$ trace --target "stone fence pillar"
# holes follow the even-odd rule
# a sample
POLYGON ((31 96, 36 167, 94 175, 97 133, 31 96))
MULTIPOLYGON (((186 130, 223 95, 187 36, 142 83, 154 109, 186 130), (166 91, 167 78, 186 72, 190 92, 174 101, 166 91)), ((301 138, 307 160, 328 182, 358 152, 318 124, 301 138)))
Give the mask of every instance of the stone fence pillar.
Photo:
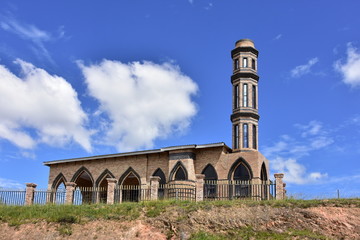
POLYGON ((204 181, 205 175, 203 174, 196 174, 196 181, 195 185, 196 195, 196 202, 203 201, 204 199, 204 181))
POLYGON ((150 195, 150 199, 153 200, 158 200, 158 195, 159 183, 161 178, 158 176, 150 176, 150 191, 151 191, 150 195))
POLYGON ((276 187, 276 195, 275 199, 277 200, 281 200, 285 199, 284 196, 285 196, 285 192, 283 180, 284 174, 282 173, 276 173, 278 174, 274 174, 276 187))
POLYGON ((107 182, 108 182, 107 195, 107 204, 114 204, 114 198, 115 188, 117 181, 117 179, 113 178, 106 178, 107 182))
POLYGON ((67 182, 65 183, 66 189, 66 194, 65 203, 67 204, 71 204, 73 203, 74 193, 76 185, 76 183, 74 182, 67 182))
POLYGON ((25 201, 25 205, 32 205, 34 200, 35 189, 37 186, 36 184, 32 183, 26 183, 26 188, 25 201))

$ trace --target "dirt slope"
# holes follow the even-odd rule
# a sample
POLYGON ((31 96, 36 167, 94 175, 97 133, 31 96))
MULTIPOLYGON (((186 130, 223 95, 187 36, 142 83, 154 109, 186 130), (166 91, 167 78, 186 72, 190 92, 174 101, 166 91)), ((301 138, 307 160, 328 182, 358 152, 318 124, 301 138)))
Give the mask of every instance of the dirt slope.
MULTIPOLYGON (((256 230, 261 231, 286 232, 290 229, 306 229, 327 237, 329 239, 360 239, 360 208, 354 207, 327 207, 295 208, 260 206, 249 207, 229 206, 227 207, 211 207, 208 209, 197 210, 190 213, 178 208, 171 208, 157 216, 153 218, 142 216, 137 220, 133 221, 120 221, 98 220, 80 224, 63 225, 55 223, 49 223, 43 222, 24 224, 17 227, 8 226, 7 223, 0 223, 0 238, 5 240, 12 239, 47 240, 56 239, 151 239, 159 240, 166 239, 188 239, 192 233, 200 231, 213 232, 225 232, 231 229, 249 226, 256 230)), ((298 239, 315 239, 309 237, 297 238, 298 239)))

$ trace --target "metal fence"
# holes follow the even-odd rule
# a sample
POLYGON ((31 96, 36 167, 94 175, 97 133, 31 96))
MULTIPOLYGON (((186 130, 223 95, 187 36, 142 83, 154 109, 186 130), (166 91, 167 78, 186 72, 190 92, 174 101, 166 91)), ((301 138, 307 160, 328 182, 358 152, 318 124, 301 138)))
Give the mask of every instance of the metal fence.
MULTIPOLYGON (((205 180, 203 190, 204 200, 224 200, 243 199, 266 200, 275 198, 276 192, 275 184, 271 182, 262 182, 259 184, 252 184, 251 181, 229 180, 205 180)), ((162 200, 165 199, 185 200, 194 201, 196 198, 196 189, 194 183, 186 183, 182 184, 176 183, 170 183, 166 184, 160 184, 158 190, 158 199, 162 200)), ((151 189, 149 185, 117 185, 114 190, 114 203, 127 202, 132 202, 147 201, 151 199, 151 189)), ((107 203, 107 187, 96 188, 92 187, 77 187, 73 194, 73 204, 76 205, 98 203, 107 203)), ((57 204, 64 204, 66 199, 66 189, 39 190, 37 188, 34 192, 33 204, 44 204, 48 203, 57 204)), ((25 205, 26 190, 18 190, 0 189, 0 204, 11 205, 25 205)))
POLYGON ((276 192, 276 188, 274 183, 263 181, 259 184, 254 184, 250 181, 234 180, 205 180, 204 187, 204 200, 221 200, 244 199, 263 200, 267 200, 275 198, 276 192))
POLYGON ((24 205, 25 203, 25 195, 26 191, 24 190, 13 190, 8 189, 4 190, 0 190, 0 204, 11 205, 24 205))

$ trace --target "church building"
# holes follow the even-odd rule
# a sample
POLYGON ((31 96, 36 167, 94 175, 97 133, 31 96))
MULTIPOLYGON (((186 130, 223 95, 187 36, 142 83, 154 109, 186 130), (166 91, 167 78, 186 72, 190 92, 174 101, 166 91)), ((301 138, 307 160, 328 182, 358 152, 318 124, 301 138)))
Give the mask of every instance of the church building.
MULTIPOLYGON (((231 52, 233 71, 231 78, 232 90, 232 113, 230 117, 232 125, 232 147, 227 146, 224 142, 207 144, 174 146, 157 149, 86 157, 43 162, 45 166, 49 166, 50 170, 48 186, 49 189, 56 189, 62 184, 67 185, 72 182, 76 187, 100 188, 108 186, 108 179, 114 179, 116 186, 149 186, 152 178, 157 175, 160 184, 183 184, 194 185, 199 177, 203 178, 205 182, 232 182, 240 181, 255 184, 269 183, 269 162, 258 150, 258 124, 259 120, 258 107, 258 85, 259 77, 257 73, 258 50, 256 49, 252 40, 243 39, 236 42, 235 47, 231 52)), ((204 190, 204 194, 218 194, 214 187, 210 187, 208 191, 204 190)), ((245 189, 245 198, 250 189, 245 189)), ((239 193, 240 197, 244 195, 244 191, 239 193)), ((236 191, 232 195, 236 195, 236 191)))

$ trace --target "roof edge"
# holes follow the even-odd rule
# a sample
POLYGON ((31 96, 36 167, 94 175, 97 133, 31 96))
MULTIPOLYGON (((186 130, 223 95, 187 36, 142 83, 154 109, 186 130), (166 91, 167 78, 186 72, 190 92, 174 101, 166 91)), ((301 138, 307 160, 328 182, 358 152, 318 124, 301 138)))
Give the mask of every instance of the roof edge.
POLYGON ((224 147, 231 150, 224 142, 220 142, 218 143, 202 144, 198 145, 194 144, 190 145, 184 145, 168 147, 163 148, 159 149, 149 150, 139 151, 120 153, 103 155, 99 155, 86 157, 77 158, 65 159, 61 160, 47 161, 43 162, 44 165, 48 166, 56 164, 72 162, 83 161, 87 161, 99 159, 110 158, 127 156, 140 155, 150 154, 164 152, 172 151, 174 150, 189 149, 193 148, 198 149, 204 148, 219 147, 223 146, 224 147))

